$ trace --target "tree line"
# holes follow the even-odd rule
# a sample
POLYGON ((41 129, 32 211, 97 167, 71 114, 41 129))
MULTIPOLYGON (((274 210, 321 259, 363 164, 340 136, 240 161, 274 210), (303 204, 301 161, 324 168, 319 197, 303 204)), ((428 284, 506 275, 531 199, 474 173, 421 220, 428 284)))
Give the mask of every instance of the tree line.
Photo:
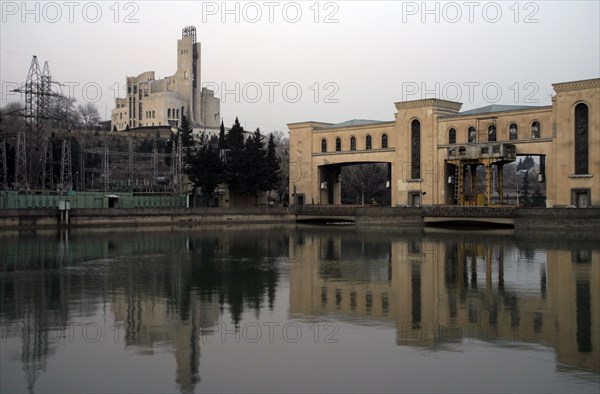
MULTIPOLYGON (((184 148, 186 165, 183 170, 195 187, 199 188, 206 201, 210 200, 218 184, 227 184, 231 193, 237 195, 258 197, 260 193, 275 190, 279 201, 285 201, 288 190, 288 140, 281 133, 263 136, 258 128, 251 134, 246 132, 237 118, 230 129, 226 131, 222 121, 219 136, 207 137, 203 135, 195 137, 187 116, 182 116, 178 132, 179 136, 174 133, 166 140, 159 137, 138 141, 135 152, 151 153, 155 144, 159 153, 172 153, 178 138, 184 148)), ((52 113, 47 118, 46 131, 51 142, 55 140, 53 129, 74 130, 86 128, 92 129, 98 126, 99 118, 97 109, 91 104, 76 105, 74 100, 63 97, 53 97, 53 102, 49 107, 52 113)), ((22 113, 23 107, 22 103, 12 102, 0 109, 0 131, 13 132, 27 129, 22 113)), ((95 145, 90 139, 85 145, 111 146, 111 150, 127 151, 126 141, 107 141, 108 134, 102 133, 95 145)), ((14 181, 13 177, 15 157, 15 150, 13 145, 7 146, 8 182, 14 181)), ((76 138, 72 138, 72 156, 74 173, 79 167, 79 152, 83 147, 76 138)), ((53 147, 54 157, 60 157, 59 139, 53 147)), ((171 155, 165 158, 165 165, 171 165, 171 155)), ((89 162, 86 167, 98 167, 99 163, 89 162)))
MULTIPOLYGON (((86 130, 99 130, 103 129, 100 115, 96 106, 89 102, 77 104, 75 98, 63 96, 50 96, 48 102, 46 112, 39 115, 44 117, 45 129, 86 130)), ((5 126, 2 128, 7 129, 16 124, 23 123, 24 105, 19 102, 10 102, 0 109, 0 115, 5 126)))
POLYGON ((208 204, 219 184, 227 184, 230 192, 235 195, 244 196, 251 196, 257 199, 260 193, 269 192, 276 189, 279 193, 282 177, 282 173, 276 149, 275 137, 272 133, 265 139, 258 128, 248 137, 237 117, 231 128, 226 132, 222 121, 218 139, 207 140, 205 136, 201 136, 200 146, 195 145, 192 130, 186 117, 184 116, 179 130, 182 143, 186 151, 186 166, 185 171, 194 187, 200 188, 202 194, 208 204))

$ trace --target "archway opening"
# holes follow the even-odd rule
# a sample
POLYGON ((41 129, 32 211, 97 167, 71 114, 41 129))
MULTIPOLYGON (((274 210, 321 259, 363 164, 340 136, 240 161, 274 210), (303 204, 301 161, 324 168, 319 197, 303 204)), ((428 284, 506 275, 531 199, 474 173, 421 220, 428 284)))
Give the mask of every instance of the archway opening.
POLYGON ((341 185, 341 203, 347 205, 376 206, 391 206, 391 191, 390 187, 391 171, 391 163, 351 163, 341 167, 340 177, 341 185))

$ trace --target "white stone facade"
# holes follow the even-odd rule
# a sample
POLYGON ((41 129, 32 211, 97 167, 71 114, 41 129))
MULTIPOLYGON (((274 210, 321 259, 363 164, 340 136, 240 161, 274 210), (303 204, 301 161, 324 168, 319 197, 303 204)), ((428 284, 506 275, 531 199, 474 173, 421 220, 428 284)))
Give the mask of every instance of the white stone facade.
POLYGON ((116 106, 111 112, 111 130, 118 131, 142 127, 165 126, 178 127, 184 114, 194 129, 211 129, 218 128, 220 124, 220 100, 214 96, 214 91, 201 87, 201 44, 196 42, 196 31, 194 26, 188 26, 182 30, 182 38, 177 41, 177 72, 173 75, 156 81, 154 71, 145 72, 135 77, 126 77, 126 97, 115 99, 116 106))

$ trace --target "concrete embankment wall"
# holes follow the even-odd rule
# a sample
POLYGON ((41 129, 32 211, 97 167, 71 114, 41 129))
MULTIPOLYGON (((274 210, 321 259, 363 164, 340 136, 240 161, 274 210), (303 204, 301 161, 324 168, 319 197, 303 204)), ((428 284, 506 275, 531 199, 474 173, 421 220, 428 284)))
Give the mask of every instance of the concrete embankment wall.
POLYGON ((516 231, 562 231, 595 231, 600 232, 600 208, 528 208, 515 210, 514 219, 516 231))
MULTIPOLYGON (((70 227, 150 226, 159 226, 242 223, 295 223, 301 216, 291 208, 262 208, 240 209, 212 208, 115 208, 83 209, 70 209, 69 216, 70 227)), ((600 234, 600 208, 575 209, 561 208, 542 208, 538 209, 517 209, 512 212, 509 219, 514 221, 514 227, 517 232, 547 231, 558 232, 594 232, 600 234)), ((356 225, 360 227, 403 228, 416 228, 424 225, 423 209, 419 208, 401 208, 380 207, 376 208, 357 208, 348 214, 355 216, 356 225)), ((0 213, 0 229, 45 228, 54 228, 60 226, 60 215, 58 209, 2 209, 0 213)))
MULTIPOLYGON (((261 208, 238 210, 233 209, 203 208, 143 209, 72 209, 69 213, 69 223, 71 227, 97 227, 120 226, 158 226, 241 223, 295 223, 296 216, 284 208, 261 208)), ((59 226, 60 222, 59 210, 53 209, 15 209, 0 211, 0 228, 50 228, 59 226)))
POLYGON ((355 215, 356 225, 359 226, 404 227, 423 226, 423 213, 421 208, 411 208, 405 207, 401 208, 385 207, 381 207, 377 208, 356 208, 355 215))
MULTIPOLYGON (((500 223, 499 219, 505 220, 501 224, 514 223, 515 231, 523 232, 532 231, 544 231, 559 232, 563 231, 596 232, 600 233, 600 208, 534 208, 508 209, 504 210, 484 207, 469 207, 464 210, 464 215, 460 215, 461 207, 450 207, 451 214, 439 218, 447 221, 451 226, 452 220, 461 221, 468 219, 478 219, 472 225, 484 225, 487 217, 490 226, 500 223)), ((393 208, 357 208, 355 212, 357 226, 407 227, 412 226, 426 226, 425 220, 428 215, 437 214, 430 209, 412 208, 393 208)))

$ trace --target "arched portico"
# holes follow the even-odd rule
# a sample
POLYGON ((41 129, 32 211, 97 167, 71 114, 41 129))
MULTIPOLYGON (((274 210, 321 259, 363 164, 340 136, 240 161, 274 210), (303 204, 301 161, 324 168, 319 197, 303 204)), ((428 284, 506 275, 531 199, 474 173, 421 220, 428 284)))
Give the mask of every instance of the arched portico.
POLYGON ((385 162, 361 161, 359 162, 348 162, 333 164, 325 164, 318 166, 317 171, 318 175, 319 197, 314 203, 324 205, 338 205, 342 204, 342 185, 349 180, 344 178, 342 172, 342 168, 363 164, 386 164, 386 178, 381 180, 382 184, 377 186, 381 188, 390 189, 393 162, 385 162))
POLYGON ((289 124, 290 134, 290 204, 341 204, 341 186, 339 179, 342 166, 352 163, 389 163, 389 180, 392 206, 435 205, 479 205, 514 204, 513 199, 507 200, 507 193, 514 198, 515 190, 503 189, 503 169, 517 157, 526 155, 537 156, 536 176, 543 185, 545 203, 547 207, 583 206, 596 206, 600 204, 599 161, 595 152, 600 145, 599 118, 600 79, 554 84, 555 94, 551 106, 493 105, 461 112, 461 103, 432 99, 397 102, 393 121, 385 122, 356 119, 338 124, 307 122, 289 124), (485 169, 485 189, 466 190, 467 185, 475 185, 474 179, 465 179, 465 174, 473 176, 482 165, 485 169), (461 155, 460 147, 464 147, 467 155, 461 155), (514 149, 509 153, 504 147, 514 149))

